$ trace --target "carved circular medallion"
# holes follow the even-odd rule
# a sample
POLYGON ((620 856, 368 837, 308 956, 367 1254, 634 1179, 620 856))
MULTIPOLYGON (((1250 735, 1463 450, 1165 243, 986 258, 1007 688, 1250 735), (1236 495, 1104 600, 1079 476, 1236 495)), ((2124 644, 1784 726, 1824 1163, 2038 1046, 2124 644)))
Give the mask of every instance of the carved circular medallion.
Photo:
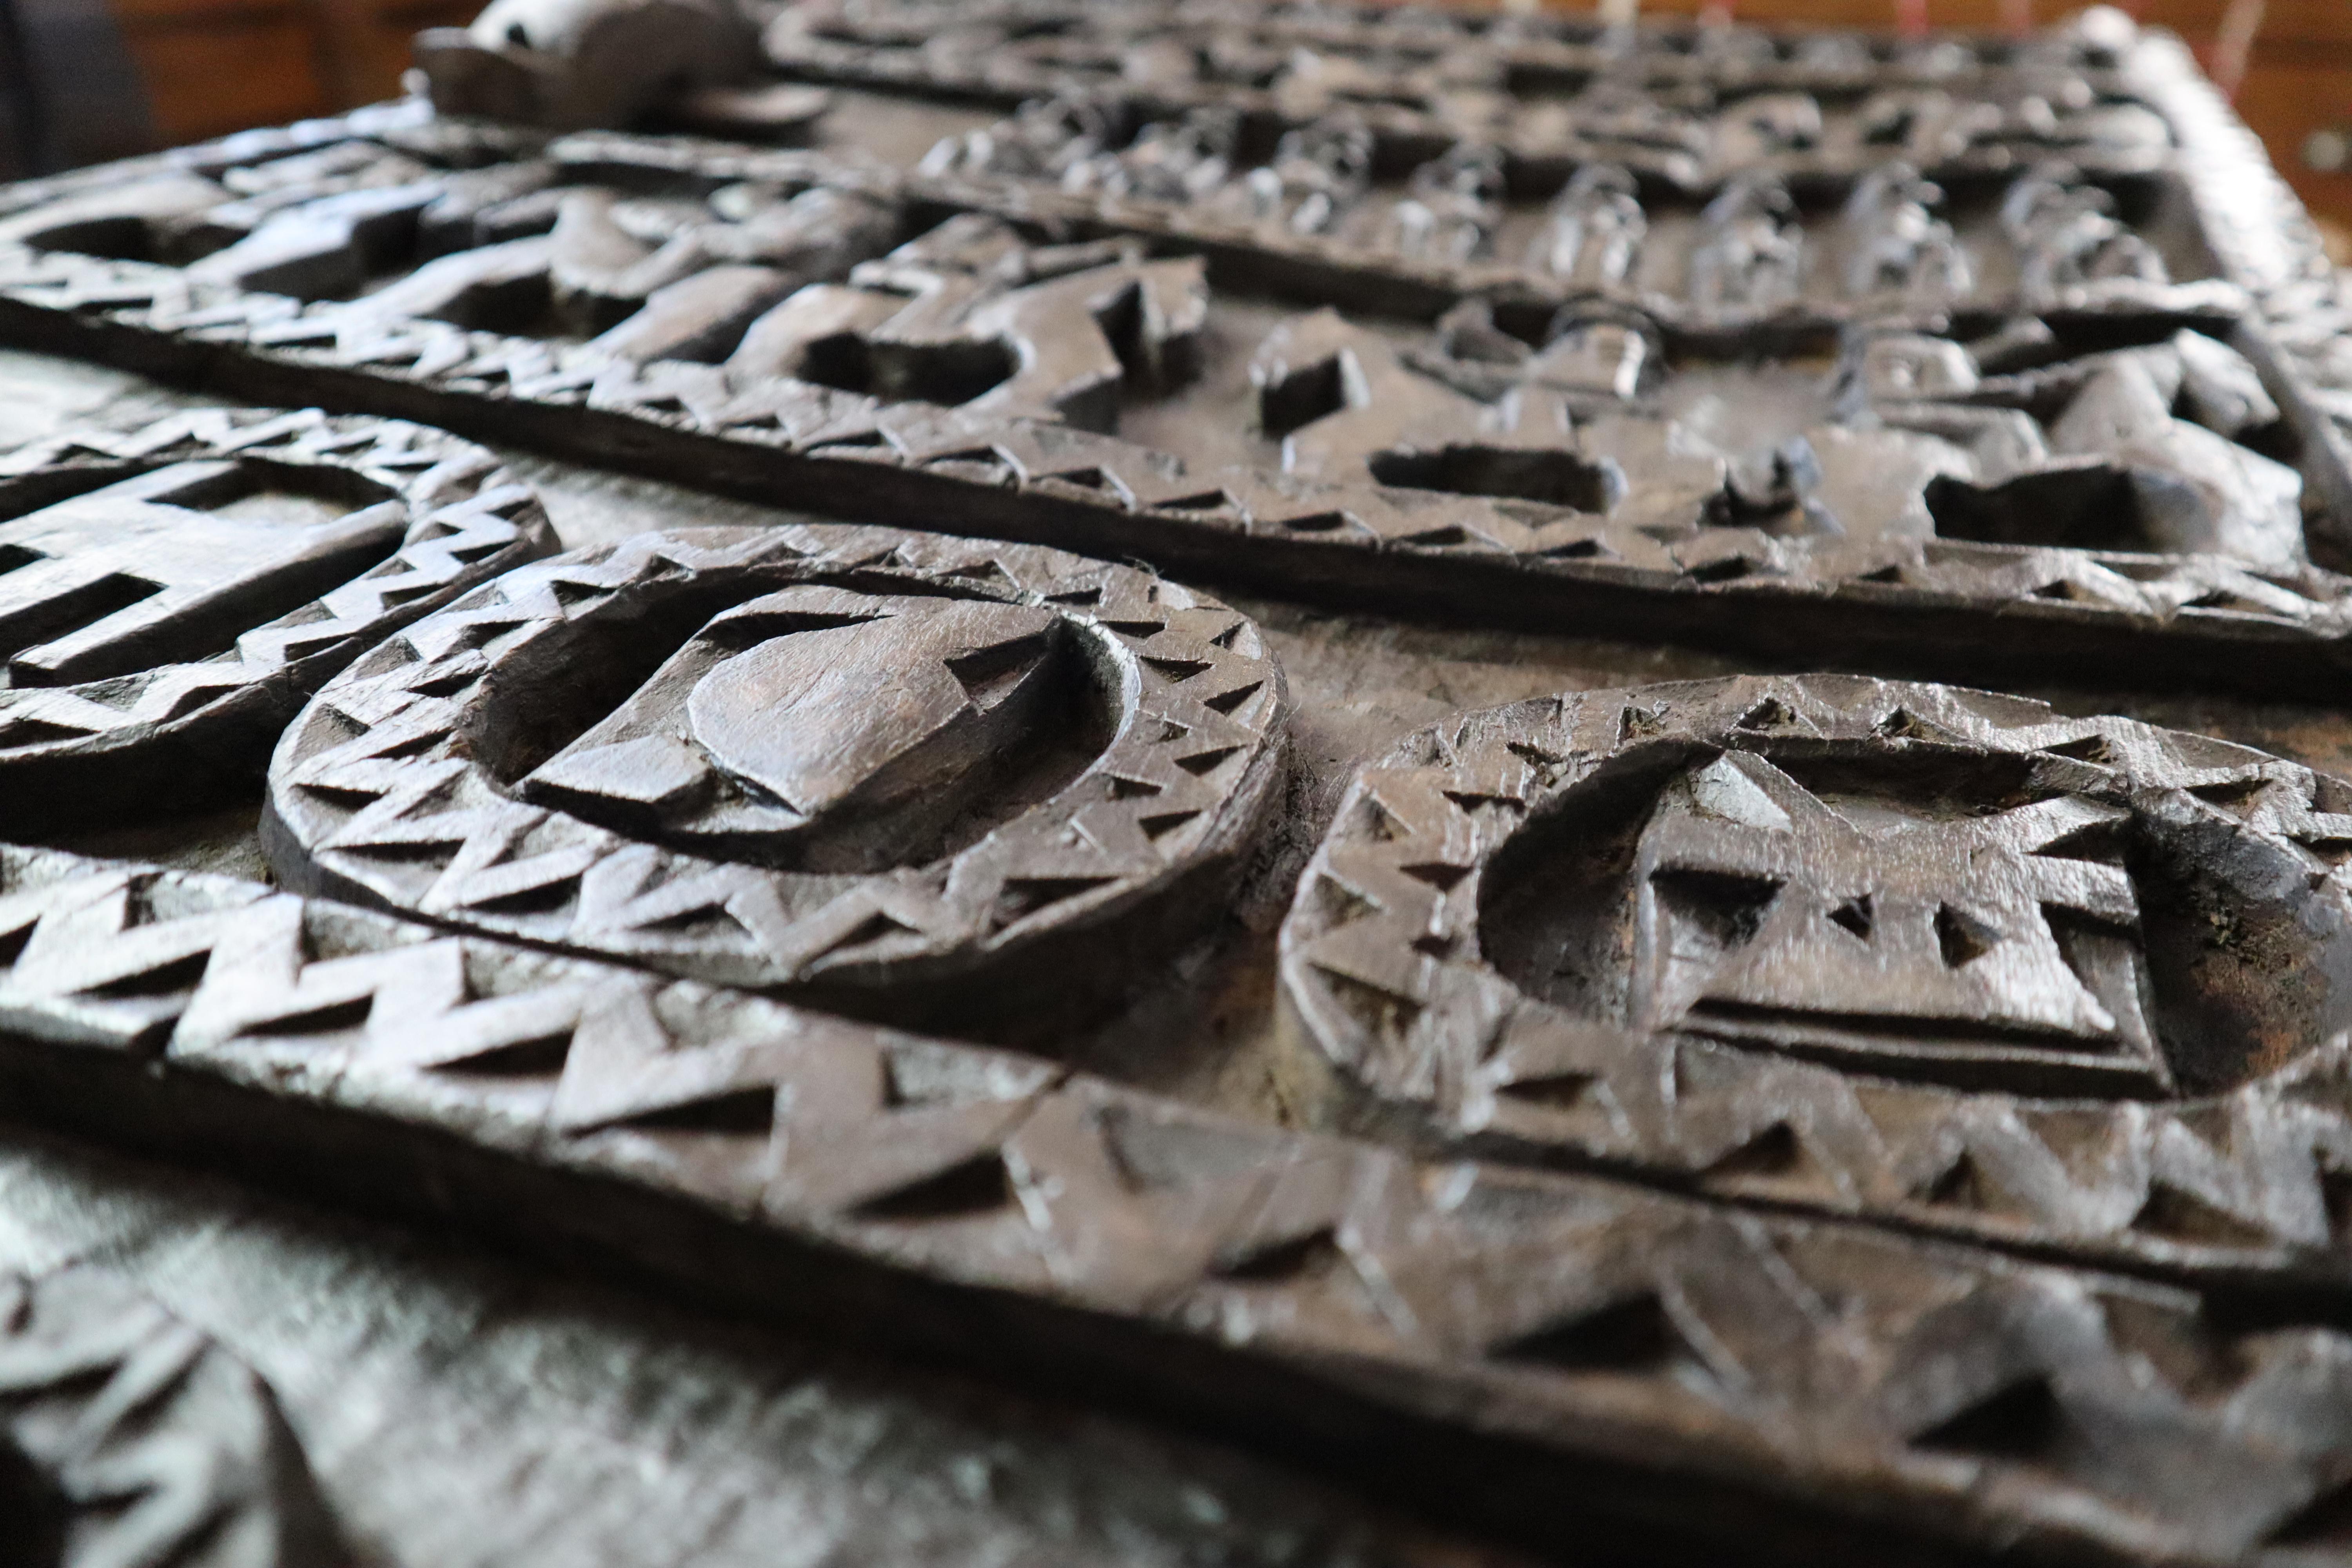
POLYGON ((2326 1246, 2332 1237, 2327 1173, 2351 1154, 2352 1007, 2352 786, 2242 746, 1980 692, 1839 677, 1730 679, 1568 695, 1475 713, 1419 735, 1356 778, 1283 931, 1283 992, 1294 1060, 1347 1114, 1414 1121, 1425 1133, 1503 1153, 1622 1165, 1720 1189, 1943 1227, 2165 1254, 2326 1246), (2294 1123, 2284 1162, 2276 1140, 2232 1137, 2246 1122, 2294 1123))
POLYGON ((16 829, 186 808, 257 776, 276 736, 307 697, 361 650, 491 575, 552 550, 555 542, 538 500, 486 450, 423 426, 372 418, 215 410, 180 415, 128 435, 77 435, 27 448, 0 463, 0 807, 16 829))
POLYGON ((892 991, 875 1005, 915 1012, 974 977, 1010 1009, 1115 974, 1220 894, 1273 798, 1281 773, 1284 681, 1252 623, 1234 611, 1138 571, 1044 550, 858 527, 656 533, 523 568, 415 626, 331 682, 289 732, 273 764, 267 835, 279 872, 297 886, 729 984, 892 991), (1016 958, 1045 990, 1014 996, 1016 958))

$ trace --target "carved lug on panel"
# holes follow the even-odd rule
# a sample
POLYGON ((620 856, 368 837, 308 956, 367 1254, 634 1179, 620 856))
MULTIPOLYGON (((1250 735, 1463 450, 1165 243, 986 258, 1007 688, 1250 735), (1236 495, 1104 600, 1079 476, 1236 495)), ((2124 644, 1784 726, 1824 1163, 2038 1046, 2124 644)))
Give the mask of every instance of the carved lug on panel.
POLYGON ((752 26, 733 0, 495 0, 467 28, 434 27, 417 35, 414 55, 434 104, 443 112, 536 123, 561 129, 625 124, 665 104, 699 102, 697 94, 737 85, 751 73, 757 49, 752 26))

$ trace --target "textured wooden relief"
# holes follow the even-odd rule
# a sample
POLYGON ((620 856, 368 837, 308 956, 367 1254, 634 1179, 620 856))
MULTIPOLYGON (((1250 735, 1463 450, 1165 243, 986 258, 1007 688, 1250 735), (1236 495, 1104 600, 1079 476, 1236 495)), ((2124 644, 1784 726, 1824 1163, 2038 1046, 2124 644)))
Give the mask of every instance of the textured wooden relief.
MULTIPOLYGON (((1355 110, 1338 110, 1283 134, 1263 163, 1248 161, 1241 110, 1214 106, 1135 126, 1132 99, 1078 96, 1027 104, 1009 120, 938 144, 919 171, 970 199, 1089 216, 1111 226, 1228 239, 1400 289, 1452 275, 1476 290, 1558 305, 1598 294, 1692 330, 1940 309, 2192 309, 2229 303, 2198 249, 2138 233, 2120 216, 2116 170, 2084 164, 2063 142, 2005 149, 1974 167, 1875 137, 1820 165, 1779 167, 1743 150, 1704 172, 1670 157, 1663 169, 1643 138, 1549 157, 1454 131, 1451 147, 1395 181, 1374 177, 1382 165, 1427 153, 1429 137, 1383 137, 1355 110), (1515 187, 1540 179, 1554 191, 1544 204, 1515 199, 1515 187), (1827 185, 1843 193, 1837 203, 1797 199, 1827 185), (1923 165, 1958 184, 1957 196, 1921 172, 1923 165)), ((1811 97, 1741 99, 1724 113, 1755 128, 1792 115, 1818 125, 1822 111, 1811 97)), ((2120 108, 2145 133, 2137 174, 2169 165, 2169 133, 2149 108, 2120 108)), ((1893 129, 1914 122, 1912 107, 1889 105, 1880 117, 1893 129)), ((2074 76, 2048 98, 2091 97, 2089 82, 2074 76)), ((1696 130, 1689 140, 1703 146, 1722 138, 1696 130)))
POLYGON ((1870 1493, 1882 1533, 2063 1554, 2140 1553, 2210 1562, 2298 1538, 2336 1497, 2348 1440, 2336 1415, 2352 1353, 2342 1334, 2293 1317, 2237 1327, 2179 1288, 1698 1204, 1608 1181, 1415 1160, 1379 1146, 1238 1122, 1018 1058, 800 1013, 772 1002, 402 923, 226 881, 8 851, 0 926, 22 941, 2 992, 17 1026, 1 1066, 16 1098, 74 1123, 244 1158, 332 1141, 341 1168, 320 1177, 415 1204, 474 1184, 524 1230, 549 1226, 762 1303, 928 1340, 986 1301, 992 1359, 1053 1379, 1109 1379, 1300 1455, 1332 1456, 1411 1495, 1435 1498, 1460 1463, 1490 1467, 1466 1505, 1490 1523, 1541 1532, 1542 1502, 1600 1464, 1661 1548, 1690 1540, 1688 1512, 1870 1493), (173 1131, 124 1080, 144 1070, 205 1116, 173 1131), (458 1137, 497 1157, 417 1168, 400 1145, 429 1134, 458 1137), (697 1216, 720 1224, 751 1269, 672 1243, 697 1216), (877 1296, 859 1279, 875 1264, 928 1281, 930 1295, 877 1296), (143 977, 155 982, 135 1009, 110 998, 143 977), (588 1197, 617 1183, 656 1205, 588 1197))
POLYGON ((1883 58, 1856 38, 1780 54, 1759 34, 1718 34, 1698 53, 1622 51, 1530 23, 1471 34, 1454 22, 1411 23, 1409 46, 1318 26, 1120 8, 938 24, 925 10, 791 11, 769 41, 792 69, 961 90, 1033 57, 1056 61, 1011 120, 943 139, 919 164, 596 132, 563 136, 386 109, 16 192, 0 217, 0 312, 16 341, 101 353, 292 404, 331 384, 336 401, 757 495, 821 482, 837 512, 883 523, 945 508, 959 526, 1351 604, 1457 609, 1546 626, 1571 615, 1775 652, 1908 660, 1981 677, 2055 655, 2212 683, 2325 687, 2336 668, 2352 485, 2323 353, 2297 353, 2332 308, 2310 296, 2308 237, 2275 211, 2278 187, 2172 43, 2102 19, 1995 61, 1945 44, 1883 58), (1398 89, 1360 85, 1311 103, 1210 63, 1255 28, 1305 58, 1439 58, 1495 80, 1485 116, 1399 107, 1398 89), (1132 59, 1146 75, 1125 88, 1092 79, 1079 58, 1132 59), (1151 86, 1180 55, 1208 73, 1181 92, 1151 86), (1269 324, 1279 301, 1339 309, 1269 324), (1255 411, 1223 395, 1236 374, 1255 381, 1255 411), (992 26, 1028 41, 963 51, 992 26))
MULTIPOLYGON (((2108 12, 2003 42, 1598 28, 1570 18, 1045 1, 821 0, 746 19, 728 5, 499 0, 473 29, 420 39, 421 99, 1 190, 0 533, 0 1120, 430 1225, 459 1272, 487 1235, 526 1279, 552 1263, 600 1295, 521 1349, 458 1515, 507 1510, 563 1445, 535 1394, 560 1384, 635 1424, 592 1323, 722 1306, 826 1373, 845 1345, 961 1368, 976 1429, 1008 1391, 1207 1436, 1486 1543, 1604 1562, 2340 1563, 2352 1547, 2352 797, 2340 690, 2352 636, 2352 314, 2301 215, 2179 43, 2108 12)), ((356 1322, 345 1369, 273 1355, 283 1322, 237 1340, 280 1393, 129 1283, 131 1241, 38 1242, 45 1166, 0 1135, 0 1556, 46 1568, 422 1562, 365 1418, 399 1310, 362 1269, 300 1276, 356 1322)), ((867 1451, 795 1402, 749 1377, 730 1442, 867 1451)), ((856 1480, 934 1547, 938 1489, 877 1463, 856 1480)), ((649 1506, 704 1497, 696 1450, 659 1438, 649 1506)), ((983 1510, 1015 1448, 927 1463, 983 1510)), ((486 1345, 544 1303, 473 1309, 486 1345)), ((1061 1524, 1032 1521, 1025 1562, 1069 1555, 1061 1524)), ((1134 1561, 1207 1560, 1142 1526, 1134 1561)), ((658 1555, 698 1562, 712 1529, 679 1525, 658 1555)), ((1336 1562, 1294 1544, 1221 1562, 1336 1562)))
POLYGON ((185 805, 251 784, 279 730, 320 683, 388 632, 554 543, 537 500, 482 449, 418 426, 367 418, 208 411, 131 431, 76 433, 0 458, 0 639, 9 656, 0 700, 0 808, 20 832, 68 819, 88 822, 131 809, 167 774, 185 805))
POLYGON ((1649 173, 1690 184, 1753 166, 1805 175, 1902 156, 1941 165, 2002 170, 2053 148, 2080 153, 2112 173, 2153 168, 2167 140, 2163 118, 2116 95, 2133 39, 2109 17, 2009 49, 1949 37, 1903 41, 1825 32, 1790 37, 1726 26, 1676 34, 1611 35, 1590 17, 1528 16, 1499 18, 1423 13, 1408 17, 1238 5, 846 3, 793 7, 766 32, 769 58, 788 68, 845 81, 914 84, 1009 101, 1097 91, 1165 112, 1206 105, 1297 123, 1350 110, 1383 137, 1493 135, 1517 158, 1590 161, 1641 153, 1649 173))
POLYGON ((32 1278, 0 1277, 0 1549, 27 1568, 338 1568, 351 1560, 310 1481, 302 1456, 264 1383, 220 1346, 98 1268, 74 1267, 32 1278))
POLYGON ((2115 720, 2067 720, 2035 703, 1944 689, 1817 676, 1588 692, 1452 721, 1360 775, 1284 929, 1285 994, 1302 1078, 1351 1113, 1518 1158, 1634 1168, 1696 1188, 2199 1271, 2260 1267, 2343 1285, 2337 1185, 2352 1152, 2343 1079, 2348 797, 2337 781, 2246 748, 2115 720))
POLYGON ((1245 616, 1137 571, 1055 552, 876 529, 824 528, 652 534, 524 569, 420 622, 355 665, 289 731, 273 764, 268 829, 282 874, 305 888, 732 984, 887 988, 871 1005, 961 986, 964 1009, 1004 1006, 1021 984, 1083 984, 1066 965, 1138 959, 1194 921, 1227 889, 1279 789, 1285 701, 1281 674, 1245 616))

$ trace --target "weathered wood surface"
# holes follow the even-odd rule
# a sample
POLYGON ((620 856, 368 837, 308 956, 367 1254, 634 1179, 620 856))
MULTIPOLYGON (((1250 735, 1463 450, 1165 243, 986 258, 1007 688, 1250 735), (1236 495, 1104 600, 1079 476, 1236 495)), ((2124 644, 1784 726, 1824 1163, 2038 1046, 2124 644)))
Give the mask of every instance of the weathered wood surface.
MULTIPOLYGON (((2339 306, 2297 215, 2175 47, 2104 17, 2018 48, 1587 36, 1547 24, 1024 5, 963 16, 872 4, 788 13, 764 47, 829 98, 765 74, 656 111, 761 124, 805 150, 460 121, 395 106, 0 194, 0 415, 5 835, 0 855, 0 1079, 9 1116, 250 1183, 205 1187, 11 1133, 0 1267, 37 1278, 89 1256, 225 1346, 268 1384, 342 1542, 383 1562, 759 1561, 794 1529, 847 1559, 1415 1562, 1513 1550, 1604 1561, 2334 1561, 2345 1554, 2346 1039, 2346 458, 2339 306), (268 1189, 455 1228, 430 1245, 288 1207, 268 1189), (787 1353, 711 1326, 713 1308, 806 1337, 787 1353), (976 1372, 842 1373, 879 1351, 976 1372), (2016 696, 1890 678, 1997 679, 2016 696)), ((599 8, 547 9, 542 69, 592 61, 599 8)))
MULTIPOLYGON (((1543 626, 1570 616, 1789 657, 1838 657, 1996 679, 2055 656, 2149 679, 2325 689, 2342 663, 2341 533, 2352 525, 2331 282, 2300 210, 2174 44, 2096 26, 1952 87, 1997 107, 1982 163, 1885 161, 1893 143, 1861 139, 1835 166, 1772 168, 1730 138, 1727 164, 1671 178, 1633 160, 1528 163, 1459 129, 1433 146, 1332 110, 1291 132, 1252 167, 1238 120, 1152 121, 1149 96, 1074 99, 946 139, 912 169, 846 147, 783 153, 669 138, 467 128, 397 108, 189 151, 126 178, 20 190, 0 227, 0 292, 18 340, 99 353, 270 401, 359 406, 752 495, 821 483, 832 512, 883 522, 940 510, 971 531, 1124 556, 1267 592, 1543 626), (2048 121, 2053 103, 2101 105, 2133 157, 2108 168, 2048 121), (1357 320, 1266 321, 1281 301, 1340 304, 1357 320), (1775 391, 1769 414, 1724 395, 1760 372, 1775 391)), ((1762 115, 1744 77, 1720 60, 1725 113, 1762 115)))
POLYGON ((1926 1559, 2026 1547, 2056 1555, 2125 1551, 2214 1562, 2295 1538, 2336 1500, 2352 1343, 2291 1313, 2253 1329, 2221 1326, 2194 1292, 1677 1200, 1627 1184, 1458 1163, 1417 1166, 1391 1150, 1217 1117, 1034 1060, 925 1040, 699 986, 403 925, 247 885, 35 854, 8 861, 0 928, 23 941, 2 997, 18 1034, 0 1069, 16 1103, 61 1124, 216 1163, 308 1166, 332 1189, 388 1208, 478 1206, 523 1237, 586 1244, 729 1300, 890 1342, 973 1355, 1049 1386, 1108 1389, 1490 1527, 1551 1540, 1560 1500, 1606 1484, 1619 1540, 1670 1559, 1717 1549, 1731 1519, 1764 1525, 1752 1561, 1881 1561, 1892 1540, 1926 1559), (1865 1538, 1830 1522, 1866 1495, 1877 1525, 1865 1538), (194 986, 157 981, 208 958, 194 986))
POLYGON ((0 1281, 0 1542, 14 1562, 97 1568, 135 1563, 167 1568, 330 1568, 350 1560, 268 1389, 228 1352, 102 1270, 82 1266, 0 1281))

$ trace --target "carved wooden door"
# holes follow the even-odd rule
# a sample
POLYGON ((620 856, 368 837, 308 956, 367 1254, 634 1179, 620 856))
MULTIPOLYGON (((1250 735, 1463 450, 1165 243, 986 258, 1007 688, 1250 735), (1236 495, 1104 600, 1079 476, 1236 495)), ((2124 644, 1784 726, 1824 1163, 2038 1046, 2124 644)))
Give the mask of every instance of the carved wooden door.
POLYGON ((2352 314, 2300 210, 2176 41, 2105 12, 2017 41, 1602 30, 1571 19, 1045 0, 817 0, 764 18, 762 79, 661 100, 632 132, 457 116, 451 83, 559 119, 591 100, 526 28, 421 46, 439 94, 0 190, 0 1550, 48 1563, 2312 1562, 2352 1552, 2352 736, 2341 697, 2352 637, 2352 314))

